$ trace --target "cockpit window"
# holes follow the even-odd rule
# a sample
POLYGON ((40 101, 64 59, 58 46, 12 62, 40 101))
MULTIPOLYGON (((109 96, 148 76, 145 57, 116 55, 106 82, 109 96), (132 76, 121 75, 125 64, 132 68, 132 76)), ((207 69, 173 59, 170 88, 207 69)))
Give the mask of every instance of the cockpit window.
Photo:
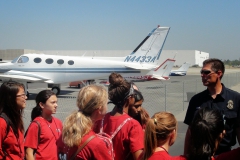
POLYGON ((18 60, 17 62, 20 63, 25 63, 29 61, 29 58, 26 56, 21 56, 18 60))
POLYGON ((43 60, 41 58, 37 57, 38 58, 34 58, 34 62, 37 63, 39 63, 43 60))
POLYGON ((49 58, 44 61, 48 64, 52 64, 53 63, 53 59, 49 58))
POLYGON ((74 61, 73 60, 69 60, 68 63, 69 65, 73 65, 74 63, 74 61))
POLYGON ((64 62, 64 60, 60 59, 56 62, 59 64, 63 64, 64 62))
POLYGON ((14 58, 11 62, 11 63, 15 63, 18 59, 20 57, 18 57, 14 58))

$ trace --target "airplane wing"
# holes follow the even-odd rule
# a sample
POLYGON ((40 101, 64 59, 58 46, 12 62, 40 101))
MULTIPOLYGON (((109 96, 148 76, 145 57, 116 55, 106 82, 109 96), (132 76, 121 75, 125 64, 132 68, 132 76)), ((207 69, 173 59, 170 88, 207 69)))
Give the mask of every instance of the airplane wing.
POLYGON ((48 81, 51 79, 44 77, 34 74, 18 71, 11 70, 4 73, 5 74, 0 74, 0 79, 3 79, 1 80, 5 79, 9 80, 10 79, 18 81, 36 82, 43 82, 48 81))

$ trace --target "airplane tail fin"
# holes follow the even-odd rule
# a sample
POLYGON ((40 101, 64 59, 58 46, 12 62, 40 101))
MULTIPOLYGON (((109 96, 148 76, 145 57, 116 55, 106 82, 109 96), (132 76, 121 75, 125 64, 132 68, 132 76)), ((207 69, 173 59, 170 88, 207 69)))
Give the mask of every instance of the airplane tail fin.
POLYGON ((153 78, 162 79, 168 80, 169 78, 169 74, 174 64, 175 60, 173 59, 166 59, 160 66, 155 69, 149 72, 153 73, 152 74, 152 76, 153 78))
POLYGON ((190 67, 190 63, 184 62, 186 63, 182 63, 184 64, 178 69, 176 70, 179 71, 183 71, 187 72, 188 68, 190 67))
MULTIPOLYGON (((129 62, 137 64, 143 64, 156 65, 158 60, 159 60, 160 56, 162 50, 168 34, 170 29, 170 27, 162 27, 158 26, 157 28, 153 29, 151 33, 149 33, 147 37, 140 43, 132 53, 125 58, 124 62, 129 62)), ((130 65, 129 63, 128 67, 130 65)))

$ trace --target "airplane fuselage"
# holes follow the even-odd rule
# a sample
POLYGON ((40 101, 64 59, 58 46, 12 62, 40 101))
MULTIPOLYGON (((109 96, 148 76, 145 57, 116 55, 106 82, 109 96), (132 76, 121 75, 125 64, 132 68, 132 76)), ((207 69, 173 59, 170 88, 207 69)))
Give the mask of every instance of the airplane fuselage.
MULTIPOLYGON (((86 57, 61 56, 54 55, 25 54, 17 59, 11 63, 4 63, 2 66, 0 63, 0 71, 2 74, 9 75, 14 74, 16 77, 16 73, 20 76, 26 76, 40 80, 32 80, 37 81, 49 83, 61 83, 73 81, 77 80, 94 79, 98 77, 107 77, 110 73, 115 72, 126 75, 129 74, 143 75, 147 73, 147 70, 146 72, 136 69, 125 67, 128 62, 110 60, 106 59, 106 60, 103 59, 99 60, 98 58, 86 57)), ((30 78, 28 81, 32 81, 30 78)))

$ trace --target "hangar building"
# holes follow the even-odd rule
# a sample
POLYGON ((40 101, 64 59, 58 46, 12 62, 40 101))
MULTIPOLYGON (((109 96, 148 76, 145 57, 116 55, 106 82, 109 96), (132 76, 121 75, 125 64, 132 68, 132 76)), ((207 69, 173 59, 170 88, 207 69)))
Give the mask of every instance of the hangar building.
MULTIPOLYGON (((23 54, 29 53, 50 54, 58 55, 79 56, 93 56, 100 57, 98 56, 105 57, 123 57, 128 55, 133 51, 131 50, 45 50, 39 51, 39 50, 19 49, 9 49, 5 50, 0 50, 0 59, 5 60, 11 60, 23 54)), ((160 61, 159 64, 165 61, 165 60, 169 58, 174 59, 176 60, 174 66, 180 66, 185 62, 190 63, 192 67, 193 65, 202 67, 202 63, 204 60, 209 58, 209 53, 204 52, 196 50, 163 50, 160 57, 160 61)))

